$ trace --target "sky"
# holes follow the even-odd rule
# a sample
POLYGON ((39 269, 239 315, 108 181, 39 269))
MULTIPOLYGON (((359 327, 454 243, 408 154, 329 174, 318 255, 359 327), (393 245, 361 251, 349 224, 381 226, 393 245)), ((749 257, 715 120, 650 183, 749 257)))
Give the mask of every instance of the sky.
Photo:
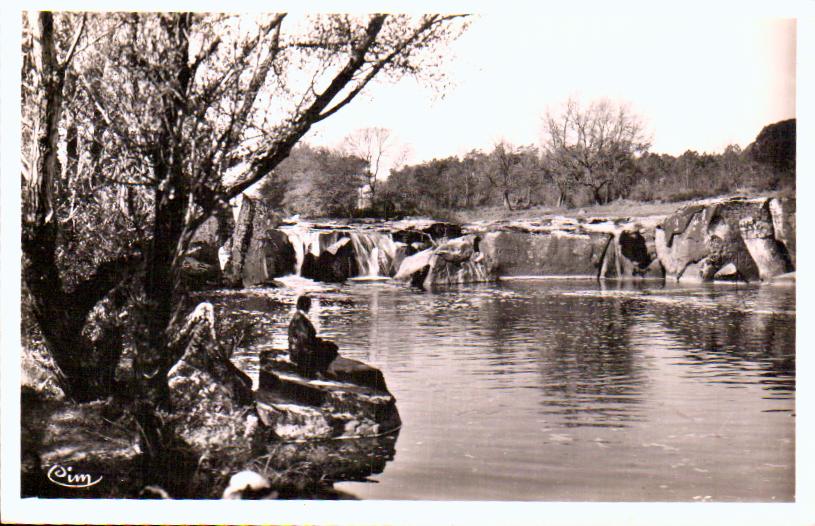
POLYGON ((315 144, 335 147, 353 129, 371 126, 390 128, 399 144, 410 147, 409 163, 465 153, 473 148, 489 150, 501 138, 518 145, 540 143, 542 118, 548 108, 555 112, 571 96, 585 103, 602 97, 628 104, 643 120, 653 139, 651 151, 677 155, 689 149, 714 152, 734 143, 746 147, 766 124, 795 116, 795 77, 796 22, 792 19, 724 16, 664 16, 654 17, 549 16, 538 13, 505 12, 476 15, 468 31, 450 46, 445 69, 453 85, 441 95, 409 78, 396 83, 378 83, 342 111, 318 126, 306 140, 315 144))

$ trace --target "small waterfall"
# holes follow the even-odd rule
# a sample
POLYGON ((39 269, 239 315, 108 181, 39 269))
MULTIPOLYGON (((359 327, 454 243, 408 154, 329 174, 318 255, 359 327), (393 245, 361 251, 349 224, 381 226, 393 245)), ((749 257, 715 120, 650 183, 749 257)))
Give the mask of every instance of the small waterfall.
POLYGON ((387 275, 390 266, 395 257, 397 247, 390 233, 376 232, 355 232, 350 234, 360 272, 360 276, 369 277, 374 277, 387 275))
POLYGON ((296 227, 285 231, 294 249, 296 259, 295 274, 300 276, 306 253, 311 253, 318 257, 321 250, 320 241, 320 232, 312 230, 306 227, 296 227))
POLYGON ((352 232, 344 231, 316 230, 305 225, 283 229, 294 249, 296 261, 295 270, 296 275, 302 275, 303 264, 306 254, 310 253, 317 257, 332 244, 345 237, 350 238, 353 246, 360 277, 376 277, 387 276, 396 255, 397 246, 389 232, 363 231, 352 232))

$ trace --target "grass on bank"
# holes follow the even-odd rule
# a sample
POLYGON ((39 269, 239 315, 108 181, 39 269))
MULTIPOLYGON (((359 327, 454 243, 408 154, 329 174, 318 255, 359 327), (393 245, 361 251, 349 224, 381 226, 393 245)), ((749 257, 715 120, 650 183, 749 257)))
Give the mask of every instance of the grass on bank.
POLYGON ((780 191, 758 193, 750 192, 725 194, 717 196, 666 202, 662 201, 647 202, 625 199, 619 199, 606 204, 571 208, 539 206, 511 211, 499 206, 486 207, 469 210, 443 211, 439 215, 454 222, 467 223, 482 221, 521 220, 530 220, 548 216, 560 216, 578 218, 609 217, 616 218, 634 218, 656 216, 667 216, 684 206, 705 200, 722 199, 730 197, 790 197, 795 195, 794 191, 784 190, 780 191))

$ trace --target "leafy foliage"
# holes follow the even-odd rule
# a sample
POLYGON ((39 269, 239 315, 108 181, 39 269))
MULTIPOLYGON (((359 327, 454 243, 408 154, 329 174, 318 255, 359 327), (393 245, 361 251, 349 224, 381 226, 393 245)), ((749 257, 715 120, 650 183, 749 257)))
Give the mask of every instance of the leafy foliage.
POLYGON ((357 209, 360 190, 367 181, 366 174, 368 165, 365 160, 326 148, 316 148, 302 143, 293 149, 291 155, 278 166, 272 174, 261 181, 258 188, 258 192, 266 202, 291 214, 298 214, 310 217, 351 217, 357 209))

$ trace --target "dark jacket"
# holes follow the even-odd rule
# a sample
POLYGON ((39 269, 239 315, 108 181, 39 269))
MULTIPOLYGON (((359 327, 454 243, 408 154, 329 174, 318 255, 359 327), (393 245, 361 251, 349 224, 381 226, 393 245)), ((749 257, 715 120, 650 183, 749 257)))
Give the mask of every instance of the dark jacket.
POLYGON ((290 358, 302 372, 309 373, 325 370, 328 366, 338 355, 337 346, 332 342, 320 339, 316 335, 316 330, 305 314, 298 310, 291 319, 288 330, 288 342, 290 358))

